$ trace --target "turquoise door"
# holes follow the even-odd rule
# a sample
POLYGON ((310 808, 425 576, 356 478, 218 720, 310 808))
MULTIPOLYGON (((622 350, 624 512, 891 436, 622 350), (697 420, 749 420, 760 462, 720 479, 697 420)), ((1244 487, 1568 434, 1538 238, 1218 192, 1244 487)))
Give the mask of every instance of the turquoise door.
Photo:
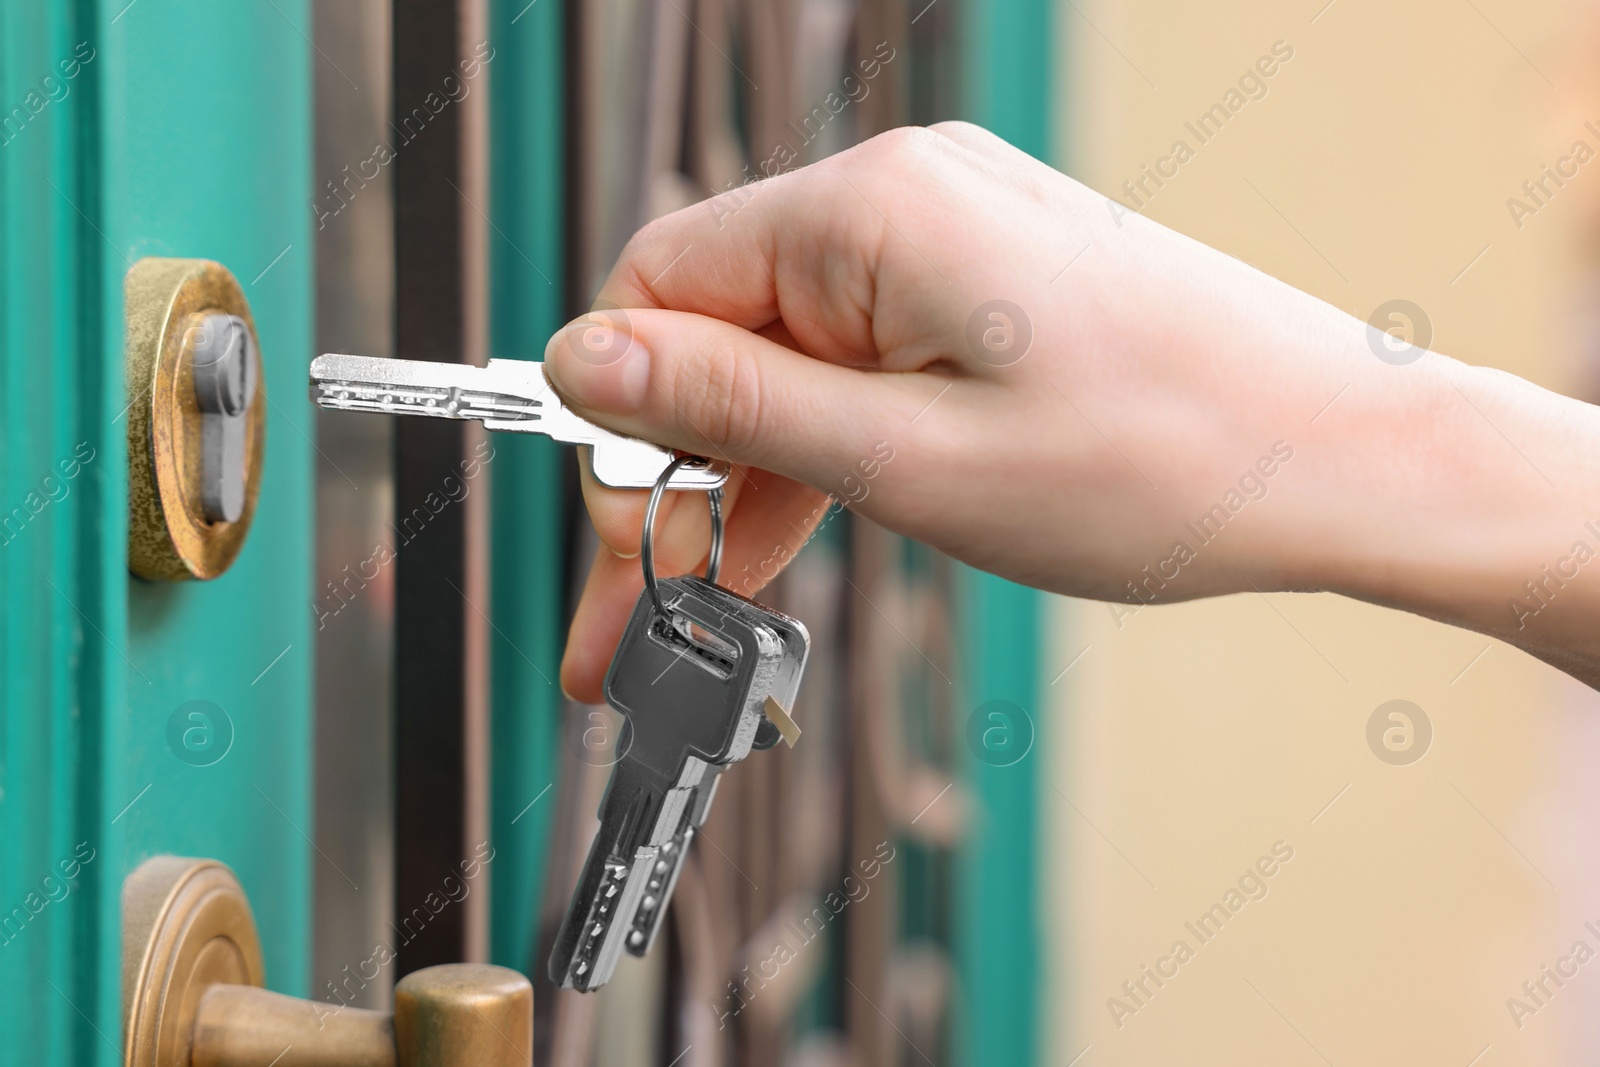
POLYGON ((307 994, 311 883, 311 419, 304 386, 312 339, 310 17, 307 0, 8 0, 0 10, 0 707, 0 1059, 16 1064, 113 1064, 121 1061, 120 887, 143 859, 163 852, 217 858, 235 869, 257 913, 270 988, 307 994), (254 524, 234 566, 214 582, 146 582, 127 573, 128 450, 125 419, 123 275, 145 256, 206 258, 228 266, 244 289, 258 328, 268 400, 264 474, 254 524))

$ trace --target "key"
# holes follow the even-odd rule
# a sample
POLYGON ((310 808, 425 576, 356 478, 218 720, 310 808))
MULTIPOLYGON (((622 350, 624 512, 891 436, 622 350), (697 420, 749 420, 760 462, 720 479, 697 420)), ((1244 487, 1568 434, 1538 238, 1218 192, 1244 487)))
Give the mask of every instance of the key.
MULTIPOLYGON (((672 459, 672 453, 653 444, 604 430, 569 411, 546 381, 542 362, 492 358, 485 366, 377 358, 356 355, 324 354, 312 361, 310 371, 312 401, 324 408, 483 421, 488 430, 543 434, 561 442, 590 447, 594 476, 603 484, 618 488, 650 488, 672 459)), ((726 483, 727 469, 702 460, 679 467, 668 483, 668 488, 710 490, 726 483)))
POLYGON ((718 603, 682 590, 680 579, 659 582, 668 615, 657 614, 648 593, 642 593, 606 679, 607 698, 626 718, 624 757, 617 763, 601 811, 601 824, 550 962, 551 980, 588 992, 608 981, 624 948, 640 954, 649 948, 695 826, 705 817, 716 778, 711 768, 744 756, 754 736, 758 675, 770 674, 781 644, 770 630, 729 616, 718 603))
POLYGON ((623 951, 643 956, 653 943, 692 838, 708 814, 722 768, 747 756, 765 719, 762 708, 776 687, 792 701, 810 644, 803 625, 696 578, 659 579, 665 614, 657 612, 648 592, 642 592, 607 675, 606 698, 627 720, 620 743, 628 746, 616 765, 600 811, 601 823, 549 962, 550 977, 565 987, 589 992, 608 982, 623 951))
MULTIPOLYGON (((681 586, 721 606, 723 610, 770 630, 785 650, 761 703, 764 712, 777 700, 785 715, 795 701, 809 651, 809 636, 802 622, 729 591, 699 576, 689 575, 679 579, 681 586)), ((652 907, 649 893, 643 899, 639 919, 624 946, 632 955, 644 956, 652 945, 687 853, 687 840, 706 819, 722 767, 712 766, 698 789, 684 838, 675 849, 665 850, 655 869, 664 884, 659 905, 652 907)), ((770 718, 761 718, 750 748, 759 750, 772 747, 782 735, 770 718)))
MULTIPOLYGON (((687 575, 678 580, 682 585, 734 614, 740 614, 753 623, 770 629, 783 646, 784 654, 762 705, 765 715, 776 700, 789 726, 794 726, 786 711, 794 706, 809 651, 809 633, 801 622, 782 613, 738 595, 696 575, 687 575)), ((665 911, 664 904, 670 897, 687 852, 687 840, 706 819, 721 768, 713 765, 698 790, 684 839, 677 848, 665 851, 656 871, 664 883, 659 906, 650 907, 651 896, 643 897, 641 911, 648 920, 640 919, 624 946, 631 954, 643 957, 653 944, 665 911)), ((769 716, 759 722, 751 748, 757 750, 769 749, 785 736, 769 716)))
MULTIPOLYGON (((678 579, 682 585, 721 606, 728 613, 742 615, 753 624, 766 626, 785 649, 762 704, 764 716, 759 723, 750 748, 764 751, 785 738, 792 746, 799 727, 793 736, 785 736, 767 713, 773 701, 777 703, 789 726, 794 726, 786 713, 794 706, 809 651, 809 633, 801 622, 782 613, 738 595, 694 574, 678 579)), ((664 884, 657 904, 649 893, 642 899, 636 923, 623 947, 633 955, 643 957, 653 944, 687 853, 688 840, 706 819, 722 767, 712 766, 697 792, 692 813, 683 838, 674 849, 665 850, 654 871, 664 884)))
MULTIPOLYGON (((809 634, 803 623, 772 608, 757 603, 696 575, 686 575, 680 580, 704 595, 716 599, 730 611, 744 614, 758 620, 773 630, 785 647, 786 655, 780 672, 774 679, 769 695, 787 715, 794 708, 809 651, 809 634)), ((757 740, 753 747, 760 749, 770 748, 780 737, 776 724, 766 721, 758 729, 757 740)))

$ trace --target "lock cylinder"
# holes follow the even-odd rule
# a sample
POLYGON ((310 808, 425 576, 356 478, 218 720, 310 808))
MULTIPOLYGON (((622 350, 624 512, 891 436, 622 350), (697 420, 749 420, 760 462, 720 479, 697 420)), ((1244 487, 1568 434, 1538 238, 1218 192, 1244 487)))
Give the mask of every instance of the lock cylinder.
POLYGON ((192 350, 192 375, 195 400, 201 414, 201 460, 199 484, 202 510, 207 522, 237 522, 243 514, 246 484, 245 450, 249 404, 255 393, 256 365, 253 336, 241 316, 212 313, 203 316, 192 350))

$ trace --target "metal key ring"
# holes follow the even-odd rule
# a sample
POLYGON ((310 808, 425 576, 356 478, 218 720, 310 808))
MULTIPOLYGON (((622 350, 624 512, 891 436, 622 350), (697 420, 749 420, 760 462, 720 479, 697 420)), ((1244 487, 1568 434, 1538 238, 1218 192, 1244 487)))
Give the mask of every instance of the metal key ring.
MULTIPOLYGON (((654 567, 653 551, 654 523, 662 495, 671 477, 684 465, 691 462, 705 462, 697 457, 685 455, 677 458, 665 468, 653 486, 648 500, 641 539, 640 555, 645 585, 657 612, 666 617, 668 613, 659 593, 654 567)), ((720 571, 724 532, 724 523, 722 509, 723 489, 719 487, 707 491, 712 523, 712 538, 705 576, 705 580, 714 584, 720 571)))

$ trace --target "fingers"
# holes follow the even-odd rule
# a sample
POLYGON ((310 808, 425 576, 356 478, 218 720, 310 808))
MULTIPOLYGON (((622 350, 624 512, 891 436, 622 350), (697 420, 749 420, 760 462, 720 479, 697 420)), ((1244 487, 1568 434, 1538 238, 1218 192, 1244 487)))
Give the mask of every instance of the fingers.
POLYGON ((570 627, 560 673, 562 690, 572 699, 586 703, 603 702, 603 680, 624 628, 643 587, 642 573, 638 561, 622 559, 602 546, 593 560, 582 596, 570 627))
MULTIPOLYGON (((643 586, 643 572, 638 556, 639 526, 634 526, 631 557, 620 556, 603 544, 599 546, 572 624, 562 667, 562 689, 576 700, 598 703, 603 676, 643 586)), ((673 518, 664 521, 658 513, 658 525, 663 526, 654 542, 655 572, 663 577, 702 569, 710 548, 710 519, 704 493, 695 492, 672 492, 665 495, 661 508, 673 505, 673 518)), ((626 496, 643 498, 646 494, 629 492, 626 496)))
POLYGON ((728 547, 725 552, 719 584, 743 596, 753 597, 783 570, 818 527, 840 508, 829 495, 768 471, 753 472, 745 485, 738 510, 731 515, 728 526, 728 547))
MULTIPOLYGON (((934 367, 958 349, 965 308, 953 312, 948 298, 886 293, 884 278, 937 273, 947 286, 951 281, 927 256, 947 251, 912 224, 947 210, 948 182, 907 182, 892 175, 937 173, 930 163, 993 154, 997 147, 969 127, 895 130, 819 164, 743 187, 653 222, 630 241, 595 302, 602 311, 554 336, 544 361, 550 382, 577 414, 606 428, 730 464, 737 471, 752 467, 755 483, 736 477, 729 484, 728 586, 748 595, 770 580, 826 514, 826 491, 848 496, 857 469, 889 438, 919 437, 934 466, 946 450, 932 420, 916 421, 946 390, 968 388, 934 367), (896 312, 875 318, 880 297, 896 312), (881 207, 902 218, 898 228, 881 207)), ((598 701, 605 669, 643 583, 636 558, 646 494, 606 489, 586 469, 582 488, 602 544, 573 624, 562 683, 577 698, 598 701)), ((656 542, 663 575, 703 558, 710 531, 704 505, 690 494, 672 494, 663 502, 656 542)))
MULTIPOLYGON (((602 543, 614 553, 628 559, 636 557, 640 550, 643 521, 649 494, 646 490, 618 489, 605 486, 595 479, 586 462, 580 465, 580 480, 586 506, 593 526, 602 543)), ((710 534, 710 516, 701 493, 667 492, 663 496, 656 515, 655 544, 659 550, 670 550, 681 545, 685 551, 695 545, 705 546, 710 534)), ((724 489, 723 511, 726 515, 737 506, 745 481, 742 471, 734 469, 724 489)))
MULTIPOLYGON (((907 425, 927 401, 927 385, 919 374, 885 374, 842 367, 815 359, 729 323, 703 316, 662 310, 638 309, 628 312, 626 329, 604 347, 609 361, 591 360, 559 333, 546 349, 546 368, 553 385, 579 415, 616 431, 726 462, 766 469, 822 489, 836 488, 860 456, 868 452, 884 424, 907 425)), ((585 331, 618 329, 587 324, 585 331)))
POLYGON ((755 332, 782 320, 800 348, 817 359, 849 365, 869 362, 877 352, 873 310, 884 243, 901 238, 880 207, 898 196, 904 207, 917 187, 891 177, 912 155, 923 165, 933 156, 932 144, 955 145, 940 135, 918 127, 890 131, 820 162, 745 185, 653 221, 630 239, 595 300, 599 308, 660 308, 707 315, 755 332))
MULTIPOLYGON (((720 584, 744 596, 754 595, 788 563, 821 523, 833 513, 828 496, 780 476, 759 472, 742 487, 740 505, 730 518, 720 584)), ((576 700, 592 703, 603 701, 603 680, 623 630, 643 589, 642 570, 638 559, 624 559, 602 546, 595 557, 570 631, 561 671, 562 690, 576 700)), ((698 541, 661 546, 656 572, 665 576, 702 568, 709 545, 709 531, 698 541)), ((698 493, 674 494, 685 513, 707 511, 698 493)))
MULTIPOLYGON (((786 255, 793 235, 819 233, 819 227, 841 210, 860 215, 858 206, 832 196, 820 204, 819 168, 808 167, 740 187, 650 222, 630 239, 597 296, 596 307, 663 308, 712 316, 754 330, 781 317, 778 297, 780 269, 791 275, 808 269, 804 257, 786 255)), ((854 225, 837 231, 857 236, 877 230, 866 218, 852 218, 854 225)), ((846 248, 829 248, 835 271, 842 269, 846 248)), ((864 275, 871 265, 863 261, 859 266, 864 275)))

